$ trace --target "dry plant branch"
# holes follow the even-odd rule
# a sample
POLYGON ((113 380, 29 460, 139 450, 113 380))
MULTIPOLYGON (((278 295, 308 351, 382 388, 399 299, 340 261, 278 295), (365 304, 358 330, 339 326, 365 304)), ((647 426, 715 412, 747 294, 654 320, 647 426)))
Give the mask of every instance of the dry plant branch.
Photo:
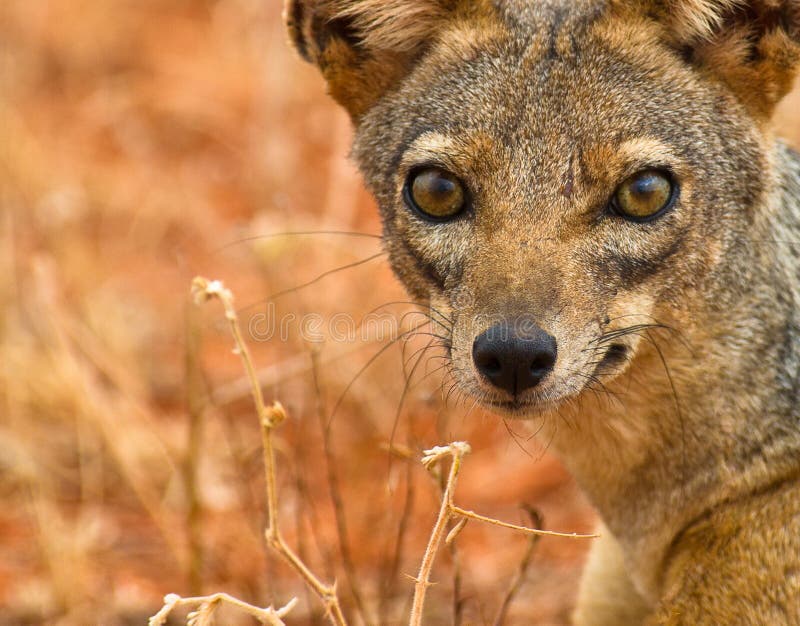
POLYGON ((319 598, 325 607, 330 621, 336 626, 346 626, 346 621, 342 612, 335 585, 327 585, 320 581, 285 542, 279 530, 276 466, 273 441, 273 430, 287 418, 284 408, 277 402, 270 407, 266 407, 251 356, 243 337, 233 303, 233 294, 219 281, 210 281, 200 276, 193 281, 192 290, 196 302, 201 303, 212 298, 218 298, 222 303, 236 346, 236 351, 242 359, 251 387, 252 394, 261 427, 263 452, 265 466, 268 527, 265 534, 268 545, 282 557, 302 578, 307 585, 319 598))
POLYGON ((574 533, 563 533, 541 530, 512 524, 491 518, 460 508, 454 504, 454 493, 463 458, 472 450, 467 442, 454 442, 446 446, 438 446, 425 451, 422 461, 426 468, 430 470, 448 457, 452 459, 439 513, 428 543, 418 575, 415 581, 415 590, 409 626, 420 626, 422 622, 424 603, 427 590, 430 585, 430 576, 435 558, 444 536, 447 525, 452 518, 460 518, 459 522, 450 532, 445 539, 446 543, 453 542, 469 520, 479 521, 492 525, 510 529, 525 533, 531 536, 548 536, 568 538, 598 538, 596 534, 585 535, 574 533))
POLYGON ((210 626, 213 622, 215 612, 223 604, 227 604, 244 612, 258 620, 262 624, 268 626, 286 626, 282 619, 296 606, 297 598, 293 599, 282 608, 276 610, 272 607, 260 608, 244 602, 224 593, 219 593, 207 596, 183 598, 175 594, 169 594, 164 599, 164 605, 161 610, 148 620, 148 626, 164 626, 173 610, 183 607, 198 607, 188 615, 187 622, 189 626, 210 626))
MULTIPOLYGON (((213 298, 221 300, 236 346, 235 351, 242 359, 261 427, 263 455, 265 467, 268 527, 265 534, 268 545, 274 550, 301 576, 308 588, 316 594, 326 609, 328 618, 334 626, 346 626, 335 584, 326 585, 312 573, 301 558, 285 543, 279 528, 277 487, 273 432, 286 418, 285 410, 277 401, 270 407, 266 407, 251 355, 244 340, 233 303, 233 294, 220 282, 198 277, 193 281, 192 290, 195 300, 199 304, 213 298)), ((532 537, 549 536, 576 538, 589 538, 598 536, 545 531, 500 521, 459 507, 454 504, 454 493, 463 457, 472 450, 466 442, 454 442, 447 446, 435 447, 425 452, 422 462, 429 470, 447 458, 451 458, 450 470, 444 487, 440 510, 429 540, 416 581, 410 620, 410 626, 421 626, 425 599, 436 554, 443 540, 450 545, 470 519, 525 533, 532 537), (445 538, 448 525, 453 519, 458 521, 445 538)), ((224 594, 185 599, 173 594, 166 597, 164 607, 150 619, 149 626, 163 626, 172 610, 180 606, 198 605, 198 609, 188 616, 188 626, 205 626, 211 623, 216 610, 223 602, 235 606, 271 626, 283 625, 282 619, 296 603, 296 598, 281 609, 261 609, 224 594)))
POLYGON ((416 581, 410 621, 410 626, 420 626, 422 622, 423 611, 425 598, 435 557, 444 535, 447 524, 452 515, 449 507, 452 500, 452 494, 455 488, 463 457, 472 450, 466 442, 455 442, 445 447, 437 447, 426 451, 422 462, 429 469, 445 457, 452 456, 452 461, 438 516, 430 537, 416 581))
MULTIPOLYGON (((542 535, 531 535, 528 539, 528 544, 514 576, 510 583, 496 616, 494 622, 494 626, 503 626, 510 607, 515 597, 522 587, 536 547, 542 535)), ((525 505, 524 508, 531 519, 531 523, 532 527, 540 528, 543 524, 543 520, 541 514, 532 507, 525 505)))

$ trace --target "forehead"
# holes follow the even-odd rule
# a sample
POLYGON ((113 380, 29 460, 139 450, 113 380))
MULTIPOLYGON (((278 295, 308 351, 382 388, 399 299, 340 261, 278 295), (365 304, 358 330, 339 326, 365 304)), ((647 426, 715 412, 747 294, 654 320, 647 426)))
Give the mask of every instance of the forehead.
MULTIPOLYGON (((567 144, 601 139, 616 142, 643 135, 658 136, 673 122, 686 121, 687 107, 676 105, 687 91, 696 99, 700 96, 692 74, 643 27, 633 30, 638 41, 620 47, 619 42, 629 40, 624 23, 615 24, 602 3, 516 2, 503 4, 500 27, 458 24, 442 35, 442 39, 404 82, 392 106, 408 112, 409 133, 446 129, 458 133, 478 130, 494 138, 504 147, 516 152, 519 147, 547 158, 546 151, 562 152, 567 144)), ((703 109, 695 107, 689 110, 689 117, 703 109)))
MULTIPOLYGON (((746 181, 732 172, 751 173, 760 153, 751 127, 742 123, 741 107, 723 85, 713 82, 664 44, 656 22, 616 15, 604 4, 583 0, 503 2, 502 11, 494 22, 454 22, 400 84, 374 107, 358 125, 354 153, 382 208, 391 214, 399 179, 423 138, 435 138, 421 147, 429 151, 417 163, 436 162, 436 147, 455 164, 454 171, 473 180, 473 185, 499 186, 503 194, 544 195, 569 184, 573 172, 589 187, 603 190, 616 183, 613 165, 623 169, 624 147, 643 139, 698 176, 712 176, 738 190, 746 181)), ((651 166, 674 163, 642 163, 651 166)))

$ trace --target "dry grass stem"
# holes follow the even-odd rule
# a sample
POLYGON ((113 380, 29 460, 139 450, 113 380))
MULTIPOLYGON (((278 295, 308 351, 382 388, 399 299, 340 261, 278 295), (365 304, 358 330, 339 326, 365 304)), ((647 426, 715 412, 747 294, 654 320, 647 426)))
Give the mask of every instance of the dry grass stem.
POLYGON ((409 626, 420 626, 422 622, 424 605, 427 588, 431 585, 430 576, 435 558, 442 541, 452 542, 463 529, 466 521, 473 520, 521 532, 536 537, 547 536, 567 538, 596 538, 600 535, 592 534, 564 533, 548 531, 512 524, 491 518, 460 508, 454 504, 454 493, 463 457, 470 453, 471 449, 467 442, 454 442, 446 446, 438 446, 425 451, 422 462, 425 467, 430 470, 450 456, 452 461, 442 497, 442 501, 437 520, 432 531, 415 584, 415 590, 409 626), (444 534, 448 523, 452 518, 462 518, 445 539, 444 534))
POLYGON ((174 594, 169 594, 164 599, 164 605, 161 610, 148 620, 148 626, 164 626, 173 610, 184 607, 198 607, 187 616, 187 626, 208 626, 213 623, 214 616, 220 605, 225 604, 232 606, 255 618, 262 624, 268 626, 285 626, 283 619, 294 607, 297 603, 297 598, 293 599, 283 607, 275 610, 273 607, 261 608, 251 605, 224 593, 218 593, 214 595, 184 598, 174 594))
POLYGON ((183 472, 186 495, 186 521, 189 553, 188 560, 188 578, 190 593, 200 595, 202 588, 202 571, 204 556, 202 537, 202 509, 199 493, 198 465, 202 448, 205 406, 207 397, 206 389, 198 361, 200 348, 201 337, 195 308, 189 305, 186 309, 186 331, 184 356, 185 368, 186 407, 189 418, 189 427, 187 447, 183 463, 183 472))
POLYGON ((452 598, 451 602, 452 614, 452 622, 453 626, 461 626, 463 619, 465 600, 462 593, 463 580, 461 562, 459 547, 455 540, 460 532, 458 529, 452 538, 453 532, 463 520, 459 521, 445 540, 446 546, 450 555, 452 566, 452 598), (448 537, 452 540, 448 544, 448 537))
POLYGON ((311 368, 316 399, 316 406, 323 444, 323 449, 325 458, 327 485, 333 508, 340 554, 345 575, 351 591, 357 613, 363 622, 369 625, 375 621, 368 615, 364 595, 358 582, 350 546, 347 521, 331 435, 331 430, 325 410, 320 373, 320 351, 319 346, 312 345, 310 350, 311 368))
MULTIPOLYGON (((406 549, 407 535, 413 513, 415 490, 414 473, 415 463, 413 463, 415 455, 410 445, 400 445, 388 442, 380 447, 394 457, 400 458, 405 465, 405 489, 401 514, 397 525, 393 547, 390 547, 391 558, 386 560, 386 565, 382 574, 383 579, 379 601, 379 624, 387 623, 389 604, 392 597, 394 597, 403 558, 406 549)), ((413 424, 413 416, 409 416, 409 422, 413 424)))
POLYGON ((250 353, 242 335, 233 301, 233 294, 219 281, 212 281, 198 276, 192 283, 192 292, 198 304, 213 298, 218 298, 222 303, 236 346, 236 351, 242 359, 250 384, 261 428, 266 480, 268 527, 265 534, 268 545, 282 557, 302 578, 309 587, 319 598, 325 607, 330 621, 337 626, 345 626, 346 622, 341 607, 335 585, 327 585, 320 581, 285 542, 279 530, 276 466, 272 434, 274 429, 286 419, 286 413, 281 404, 276 402, 268 409, 264 403, 263 396, 250 353))

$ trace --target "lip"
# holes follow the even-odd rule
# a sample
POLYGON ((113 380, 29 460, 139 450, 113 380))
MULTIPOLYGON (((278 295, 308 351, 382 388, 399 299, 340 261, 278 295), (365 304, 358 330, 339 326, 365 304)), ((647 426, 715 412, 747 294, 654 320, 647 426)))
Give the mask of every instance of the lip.
POLYGON ((521 401, 511 401, 489 400, 483 400, 484 403, 494 408, 498 408, 518 410, 529 407, 535 406, 535 403, 527 401, 519 402, 521 401))

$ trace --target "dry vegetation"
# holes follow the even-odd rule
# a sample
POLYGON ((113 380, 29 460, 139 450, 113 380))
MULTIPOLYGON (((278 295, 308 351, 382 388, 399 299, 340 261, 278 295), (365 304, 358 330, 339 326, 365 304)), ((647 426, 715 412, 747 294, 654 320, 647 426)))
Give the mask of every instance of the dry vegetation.
MULTIPOLYGON (((264 237, 287 231, 379 231, 375 211, 346 157, 350 131, 345 117, 327 101, 315 72, 295 59, 284 42, 278 0, 5 0, 0 7, 0 441, 0 624, 144 624, 170 590, 185 596, 225 591, 261 607, 299 597, 287 623, 321 624, 319 607, 290 569, 266 553, 261 439, 248 388, 219 310, 190 307, 187 287, 196 273, 221 277, 239 296, 243 322, 264 311, 269 296, 308 282, 324 272, 379 254, 378 240, 335 235, 264 237)), ((441 500, 440 488, 418 464, 424 447, 464 438, 474 445, 459 482, 459 503, 501 519, 529 523, 519 504, 533 504, 551 529, 590 531, 593 515, 558 463, 530 440, 528 428, 500 421, 455 400, 443 404, 437 360, 416 359, 428 337, 387 349, 351 384, 385 342, 304 342, 296 322, 285 341, 250 342, 266 398, 282 400, 290 416, 276 444, 285 538, 325 580, 337 580, 346 612, 393 624, 409 613, 413 581, 441 500)), ((430 623, 492 623, 510 586, 519 580, 520 592, 506 623, 564 624, 587 543, 546 538, 537 545, 524 578, 518 576, 528 539, 471 523, 436 563, 426 608, 430 623)), ((411 308, 380 257, 274 299, 276 316, 345 313, 359 319, 381 305, 399 321, 411 308)), ((783 130, 800 143, 796 95, 781 112, 783 130)), ((406 329, 423 321, 410 315, 406 329)))

